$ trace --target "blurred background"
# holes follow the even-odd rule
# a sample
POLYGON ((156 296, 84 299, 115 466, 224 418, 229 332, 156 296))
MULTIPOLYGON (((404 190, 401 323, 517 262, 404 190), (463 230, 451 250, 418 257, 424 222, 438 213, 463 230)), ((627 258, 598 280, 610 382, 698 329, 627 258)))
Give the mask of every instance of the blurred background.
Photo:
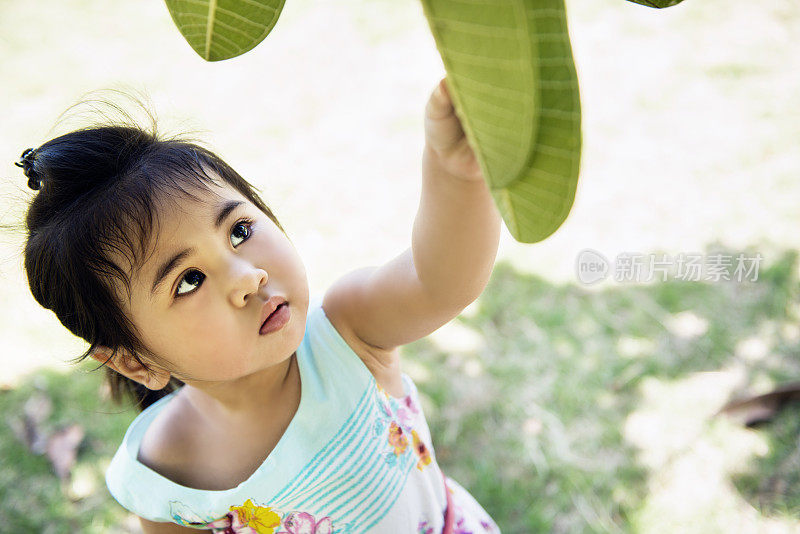
MULTIPOLYGON (((403 347, 404 367, 421 389, 439 464, 470 490, 506 532, 800 532, 800 414, 797 403, 752 404, 761 414, 758 426, 716 414, 730 400, 768 392, 800 380, 800 306, 797 249, 800 244, 800 75, 800 7, 792 0, 730 3, 724 0, 690 0, 660 11, 621 0, 567 0, 567 12, 582 101, 584 147, 577 195, 569 219, 542 243, 520 245, 504 228, 495 271, 485 293, 459 317, 429 337, 403 347), (579 282, 576 258, 587 247, 612 260, 619 254, 761 254, 756 280, 680 280, 579 282)), ((424 105, 444 70, 417 0, 289 0, 271 34, 256 49, 229 61, 206 64, 185 43, 160 0, 0 2, 1 196, 0 273, 0 532, 138 532, 138 522, 109 497, 102 476, 135 410, 108 402, 99 371, 67 362, 87 348, 33 301, 22 269, 23 213, 32 195, 16 162, 21 152, 68 130, 56 126, 59 115, 90 91, 111 88, 148 94, 165 133, 193 130, 261 191, 305 261, 313 296, 351 269, 383 263, 408 248, 419 199, 424 105)))

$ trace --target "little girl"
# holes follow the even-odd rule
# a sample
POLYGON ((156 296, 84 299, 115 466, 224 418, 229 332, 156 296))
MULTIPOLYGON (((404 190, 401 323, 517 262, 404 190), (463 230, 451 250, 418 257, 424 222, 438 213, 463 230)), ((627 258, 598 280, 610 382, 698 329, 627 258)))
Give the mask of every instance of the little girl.
POLYGON ((144 409, 131 424, 105 475, 109 491, 121 505, 140 517, 145 533, 206 531, 220 533, 497 533, 499 528, 469 493, 439 469, 415 384, 400 368, 398 347, 425 336, 451 320, 480 295, 491 274, 499 240, 500 217, 442 79, 426 105, 422 195, 409 249, 380 268, 362 268, 342 277, 320 297, 310 299, 304 266, 279 222, 248 182, 209 150, 183 140, 163 138, 129 125, 111 125, 74 131, 25 151, 19 163, 36 193, 26 217, 25 267, 33 296, 75 334, 91 344, 85 354, 105 364, 115 398, 127 391, 144 409))

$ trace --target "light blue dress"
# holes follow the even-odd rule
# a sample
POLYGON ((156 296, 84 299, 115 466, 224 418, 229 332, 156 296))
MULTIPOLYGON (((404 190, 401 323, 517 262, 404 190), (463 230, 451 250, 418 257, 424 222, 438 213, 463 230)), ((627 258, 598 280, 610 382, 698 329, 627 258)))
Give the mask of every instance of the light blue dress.
POLYGON ((315 298, 309 307, 304 338, 296 351, 301 381, 301 399, 295 415, 272 452, 250 477, 235 488, 217 491, 188 488, 166 478, 137 461, 139 446, 149 424, 174 397, 174 393, 149 406, 131 424, 105 475, 110 494, 126 509, 149 520, 206 529, 221 533, 315 534, 348 533, 499 533, 498 527, 472 496, 454 480, 444 477, 435 459, 430 434, 413 380, 403 373, 404 397, 393 398, 378 385, 371 373, 331 324, 321 306, 321 297, 315 298), (446 511, 448 528, 444 529, 446 511))

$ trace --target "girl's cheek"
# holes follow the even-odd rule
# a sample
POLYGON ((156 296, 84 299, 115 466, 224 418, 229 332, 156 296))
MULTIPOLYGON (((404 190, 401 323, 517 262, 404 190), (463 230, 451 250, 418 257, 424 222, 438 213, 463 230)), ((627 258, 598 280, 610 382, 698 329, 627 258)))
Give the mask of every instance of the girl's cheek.
POLYGON ((218 312, 216 305, 208 296, 209 291, 203 292, 201 291, 189 298, 193 300, 186 306, 186 313, 182 314, 181 321, 188 330, 202 338, 203 334, 208 334, 209 330, 215 328, 215 323, 214 319, 218 312))

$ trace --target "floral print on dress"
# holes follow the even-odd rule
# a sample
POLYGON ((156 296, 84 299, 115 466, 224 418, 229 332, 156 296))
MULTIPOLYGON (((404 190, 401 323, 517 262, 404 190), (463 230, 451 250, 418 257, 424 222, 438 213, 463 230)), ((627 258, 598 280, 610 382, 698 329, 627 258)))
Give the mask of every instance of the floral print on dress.
POLYGON ((453 530, 453 534, 473 534, 473 531, 466 529, 464 525, 465 520, 462 516, 456 523, 453 530))
POLYGON ((416 466, 418 470, 422 471, 424 467, 430 464, 432 460, 430 452, 424 443, 419 437, 416 430, 412 430, 413 448, 419 459, 416 466))
POLYGON ((404 435, 403 430, 396 422, 392 421, 390 425, 388 438, 388 442, 394 449, 394 454, 398 456, 405 452, 405 451, 408 446, 408 438, 404 435))
POLYGON ((500 534, 499 528, 492 519, 485 515, 479 519, 472 515, 473 527, 478 528, 474 523, 476 519, 481 527, 477 530, 473 530, 467 523, 463 508, 459 503, 456 497, 456 493, 450 485, 446 485, 446 491, 450 493, 451 497, 450 501, 453 506, 453 514, 454 518, 453 529, 453 534, 500 534))
POLYGON ((319 520, 315 520, 313 516, 304 512, 291 512, 284 521, 284 525, 290 534, 333 534, 333 525, 330 517, 324 517, 319 520))
POLYGON ((376 383, 376 386, 379 392, 379 402, 384 414, 390 418, 396 418, 399 422, 406 430, 410 431, 415 424, 417 418, 421 411, 410 393, 401 398, 391 397, 386 390, 376 383))
POLYGON ((270 507, 256 505, 249 499, 239 506, 230 506, 230 511, 221 518, 210 520, 204 520, 198 515, 180 502, 170 502, 170 509, 173 521, 180 525, 198 528, 209 528, 220 534, 333 534, 334 530, 332 519, 327 516, 317 518, 306 512, 292 511, 288 513, 282 513, 270 507))
POLYGON ((259 534, 274 534, 275 528, 280 526, 281 522, 281 516, 274 512, 271 507, 267 507, 255 506, 250 498, 243 505, 229 507, 232 514, 232 528, 238 528, 235 532, 253 532, 259 534))
POLYGON ((411 396, 408 395, 401 399, 397 410, 397 415, 400 422, 404 427, 410 428, 414 425, 416 418, 419 413, 419 409, 414 402, 411 396))
POLYGON ((170 501, 170 516, 174 522, 182 526, 193 527, 209 527, 213 519, 204 519, 182 503, 178 501, 170 501))
MULTIPOLYGON (((479 522, 484 531, 476 532, 468 528, 462 509, 456 504, 454 508, 455 521, 453 525, 452 534, 483 534, 486 532, 499 532, 493 524, 483 520, 479 522)), ((426 520, 420 520, 417 527, 416 534, 434 534, 435 532, 434 527, 426 520)))
POLYGON ((392 417, 393 415, 391 403, 391 398, 388 393, 381 386, 376 383, 377 390, 379 391, 380 395, 378 395, 379 402, 384 414, 388 417, 392 417))
POLYGON ((421 411, 411 394, 399 399, 391 396, 376 382, 376 387, 379 393, 378 400, 382 412, 381 416, 375 423, 374 427, 376 435, 385 432, 388 424, 388 431, 387 440, 391 448, 390 452, 383 454, 387 464, 394 466, 401 455, 405 453, 408 448, 409 442, 408 433, 412 438, 412 449, 417 457, 416 467, 421 471, 432 462, 432 457, 429 449, 413 427, 421 411))

